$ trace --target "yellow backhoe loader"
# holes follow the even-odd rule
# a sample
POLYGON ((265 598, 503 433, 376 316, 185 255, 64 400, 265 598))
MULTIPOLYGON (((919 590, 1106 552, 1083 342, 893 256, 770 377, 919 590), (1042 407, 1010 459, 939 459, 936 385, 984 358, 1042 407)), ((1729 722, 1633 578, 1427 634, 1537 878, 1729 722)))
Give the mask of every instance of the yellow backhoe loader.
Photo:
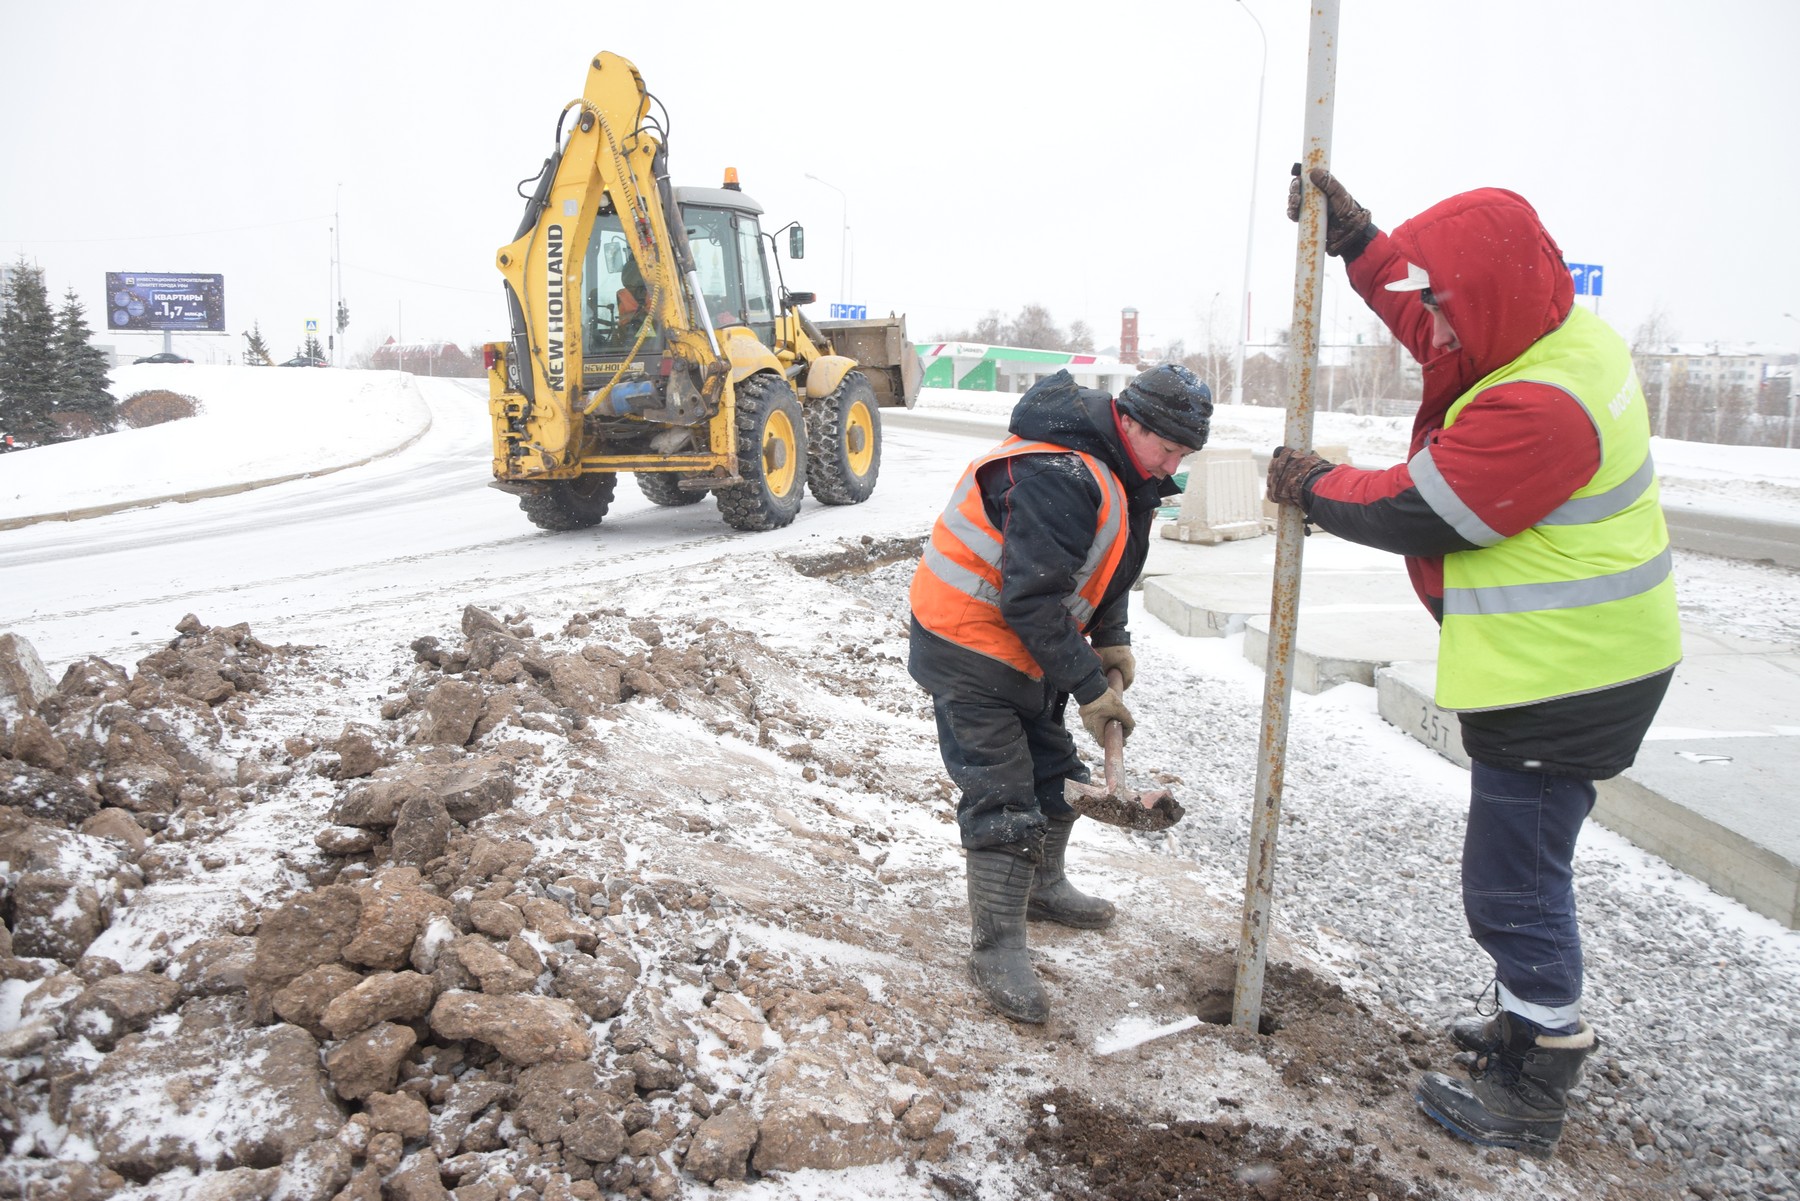
MULTIPOLYGON (((880 466, 880 407, 913 404, 921 372, 902 317, 815 325, 800 310, 814 295, 788 291, 780 277, 775 235, 760 230, 761 207, 741 191, 731 170, 721 188, 674 188, 668 179, 668 115, 652 116, 653 99, 633 63, 604 51, 592 59, 583 96, 565 107, 557 124, 555 150, 535 179, 515 240, 497 252, 511 320, 511 339, 485 347, 493 428, 493 486, 518 495, 527 517, 545 529, 568 530, 598 525, 612 503, 619 472, 633 472, 644 495, 664 507, 694 504, 711 491, 726 522, 739 530, 773 530, 793 521, 806 488, 825 505, 859 504, 873 492, 880 466)), ((804 231, 793 223, 785 227, 790 259, 804 255, 804 231)))

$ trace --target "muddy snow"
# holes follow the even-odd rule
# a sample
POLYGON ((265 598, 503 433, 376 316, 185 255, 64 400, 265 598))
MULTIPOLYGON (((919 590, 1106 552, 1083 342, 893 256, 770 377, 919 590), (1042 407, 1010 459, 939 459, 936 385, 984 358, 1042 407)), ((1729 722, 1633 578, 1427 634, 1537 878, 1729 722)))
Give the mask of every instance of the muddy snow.
POLYGON ((131 670, 94 657, 70 664, 55 684, 21 666, 3 740, 7 875, 0 1195, 40 1198, 623 1197, 1435 1197, 1524 1196, 1781 1195, 1796 1184, 1789 995, 1800 975, 1789 938, 1693 891, 1629 845, 1590 829, 1580 863, 1600 1049, 1558 1157, 1547 1165, 1456 1144, 1414 1112, 1409 1083, 1420 1069, 1455 1070, 1440 1024, 1486 981, 1454 899, 1460 773, 1380 723, 1367 689, 1299 699, 1264 1034, 1228 1026, 1260 678, 1224 644, 1180 639, 1143 619, 1136 769, 1181 796, 1188 820, 1161 835, 1080 826, 1070 870, 1124 912, 1107 933, 1033 927, 1034 956, 1056 1006, 1047 1028, 1017 1028, 987 1012, 965 979, 967 933, 960 854, 925 698, 904 675, 904 595, 917 540, 868 540, 809 555, 707 563, 611 586, 607 606, 571 611, 446 610, 442 623, 386 650, 280 644, 278 632, 190 620, 131 670), (1379 771, 1350 744, 1381 745, 1379 771))
MULTIPOLYGON (((0 915, 0 1199, 240 1199, 862 1198, 1771 1197, 1800 1195, 1800 1102, 1792 1085, 1800 940, 1590 823, 1576 858, 1597 1050, 1557 1157, 1542 1162, 1458 1144, 1417 1113, 1409 1089, 1420 1070, 1458 1071, 1443 1027, 1489 979, 1462 926, 1456 874, 1467 776, 1380 720, 1370 688, 1294 697, 1272 945, 1260 1033, 1229 1026, 1262 686, 1237 637, 1186 640, 1138 610, 1132 782, 1171 789, 1188 817, 1156 835, 1081 823, 1070 852, 1071 877, 1122 910, 1111 931, 1032 927, 1033 957, 1055 1007, 1046 1028, 1015 1027, 990 1013, 969 985, 962 859, 926 698, 905 675, 905 593, 919 539, 977 440, 890 432, 881 491, 864 507, 806 511, 791 530, 751 539, 720 534, 715 514, 621 506, 597 532, 553 538, 522 530, 506 499, 479 489, 485 453, 482 410, 439 380, 390 388, 401 410, 428 401, 431 425, 389 461, 244 497, 8 531, 1 547, 15 591, 0 636, 0 915), (363 497, 381 498, 386 524, 365 523, 363 497), (386 498, 421 480, 416 503, 386 498)), ((1800 594, 1791 571, 1677 555, 1684 618, 1721 633, 1800 643, 1800 594)), ((1784 458, 1747 482, 1698 468, 1668 484, 1793 507, 1796 476, 1784 458)), ((1405 453, 1394 421, 1335 416, 1319 430, 1370 463, 1405 453)), ((1265 446, 1279 414, 1221 409, 1221 440, 1265 446)), ((974 438, 991 431, 995 399, 949 396, 938 408, 970 407, 974 438)))

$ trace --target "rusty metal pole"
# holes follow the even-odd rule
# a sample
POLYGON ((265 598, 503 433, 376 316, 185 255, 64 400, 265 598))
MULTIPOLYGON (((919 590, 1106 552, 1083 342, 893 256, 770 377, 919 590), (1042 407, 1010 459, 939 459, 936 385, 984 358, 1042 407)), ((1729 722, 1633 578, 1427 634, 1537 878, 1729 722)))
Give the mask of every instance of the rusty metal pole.
MULTIPOLYGON (((1303 518, 1297 506, 1280 506, 1267 646, 1265 690, 1245 900, 1237 960, 1232 1025, 1255 1033, 1259 1028, 1267 950, 1272 931, 1272 903, 1302 566, 1303 518)), ((1326 222, 1322 194, 1303 182, 1290 343, 1289 394, 1284 445, 1311 450, 1313 395, 1319 347, 1319 321, 1326 222)), ((1316 0, 1312 7, 1308 68, 1303 170, 1328 166, 1332 121, 1339 0, 1316 0)))

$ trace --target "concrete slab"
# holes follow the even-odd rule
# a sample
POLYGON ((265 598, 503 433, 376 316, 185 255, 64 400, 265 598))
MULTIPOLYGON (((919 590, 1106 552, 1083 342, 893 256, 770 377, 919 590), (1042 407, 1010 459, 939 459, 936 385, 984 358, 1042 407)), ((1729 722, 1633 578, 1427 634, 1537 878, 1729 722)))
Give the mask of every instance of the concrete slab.
MULTIPOLYGON (((1689 628, 1683 632, 1685 657, 1634 768, 1599 786, 1595 820, 1758 912, 1800 929, 1800 809, 1791 802, 1793 780, 1800 779, 1800 644, 1769 644, 1689 628)), ((1304 548, 1294 687, 1315 693, 1347 679, 1375 685, 1380 713, 1389 722, 1466 769, 1457 716, 1433 704, 1437 628, 1413 596, 1399 558, 1315 533, 1304 548)), ((1223 637, 1243 631, 1247 659, 1263 664, 1276 539, 1266 536, 1211 545, 1153 537, 1141 587, 1145 609, 1183 635, 1223 637)))
MULTIPOLYGON (((1435 654, 1438 637, 1436 624, 1416 601, 1399 604, 1337 604, 1308 606, 1303 584, 1301 610, 1294 649, 1292 676, 1295 690, 1315 695, 1345 681, 1374 686, 1377 670, 1393 662, 1435 654)), ((1244 656, 1260 669, 1266 664, 1268 617, 1259 613, 1245 622, 1244 656)))
POLYGON ((1754 910, 1800 930, 1800 811, 1791 802, 1793 781, 1800 776, 1800 738, 1790 737, 1702 739, 1647 743, 1634 766, 1616 779, 1601 782, 1594 816, 1603 824, 1754 910))
MULTIPOLYGON (((1791 781, 1800 775, 1800 653, 1789 647, 1692 630, 1684 632, 1685 658, 1634 766, 1618 777, 1598 783, 1595 820, 1740 902, 1793 928, 1800 928, 1800 808, 1791 804, 1791 781)), ((1384 719, 1465 768, 1470 764, 1463 750, 1457 716, 1434 705, 1435 661, 1397 663, 1377 673, 1378 710, 1384 719)))

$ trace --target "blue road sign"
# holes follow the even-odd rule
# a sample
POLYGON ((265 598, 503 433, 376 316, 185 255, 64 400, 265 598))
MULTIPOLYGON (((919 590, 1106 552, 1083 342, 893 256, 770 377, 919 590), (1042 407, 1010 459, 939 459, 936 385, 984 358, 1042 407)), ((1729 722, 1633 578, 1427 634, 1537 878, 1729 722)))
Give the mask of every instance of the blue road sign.
POLYGON ((835 319, 867 320, 867 306, 833 303, 830 307, 830 318, 835 319))
POLYGON ((1575 295, 1603 296, 1604 267, 1597 264, 1567 263, 1574 283, 1575 295))

